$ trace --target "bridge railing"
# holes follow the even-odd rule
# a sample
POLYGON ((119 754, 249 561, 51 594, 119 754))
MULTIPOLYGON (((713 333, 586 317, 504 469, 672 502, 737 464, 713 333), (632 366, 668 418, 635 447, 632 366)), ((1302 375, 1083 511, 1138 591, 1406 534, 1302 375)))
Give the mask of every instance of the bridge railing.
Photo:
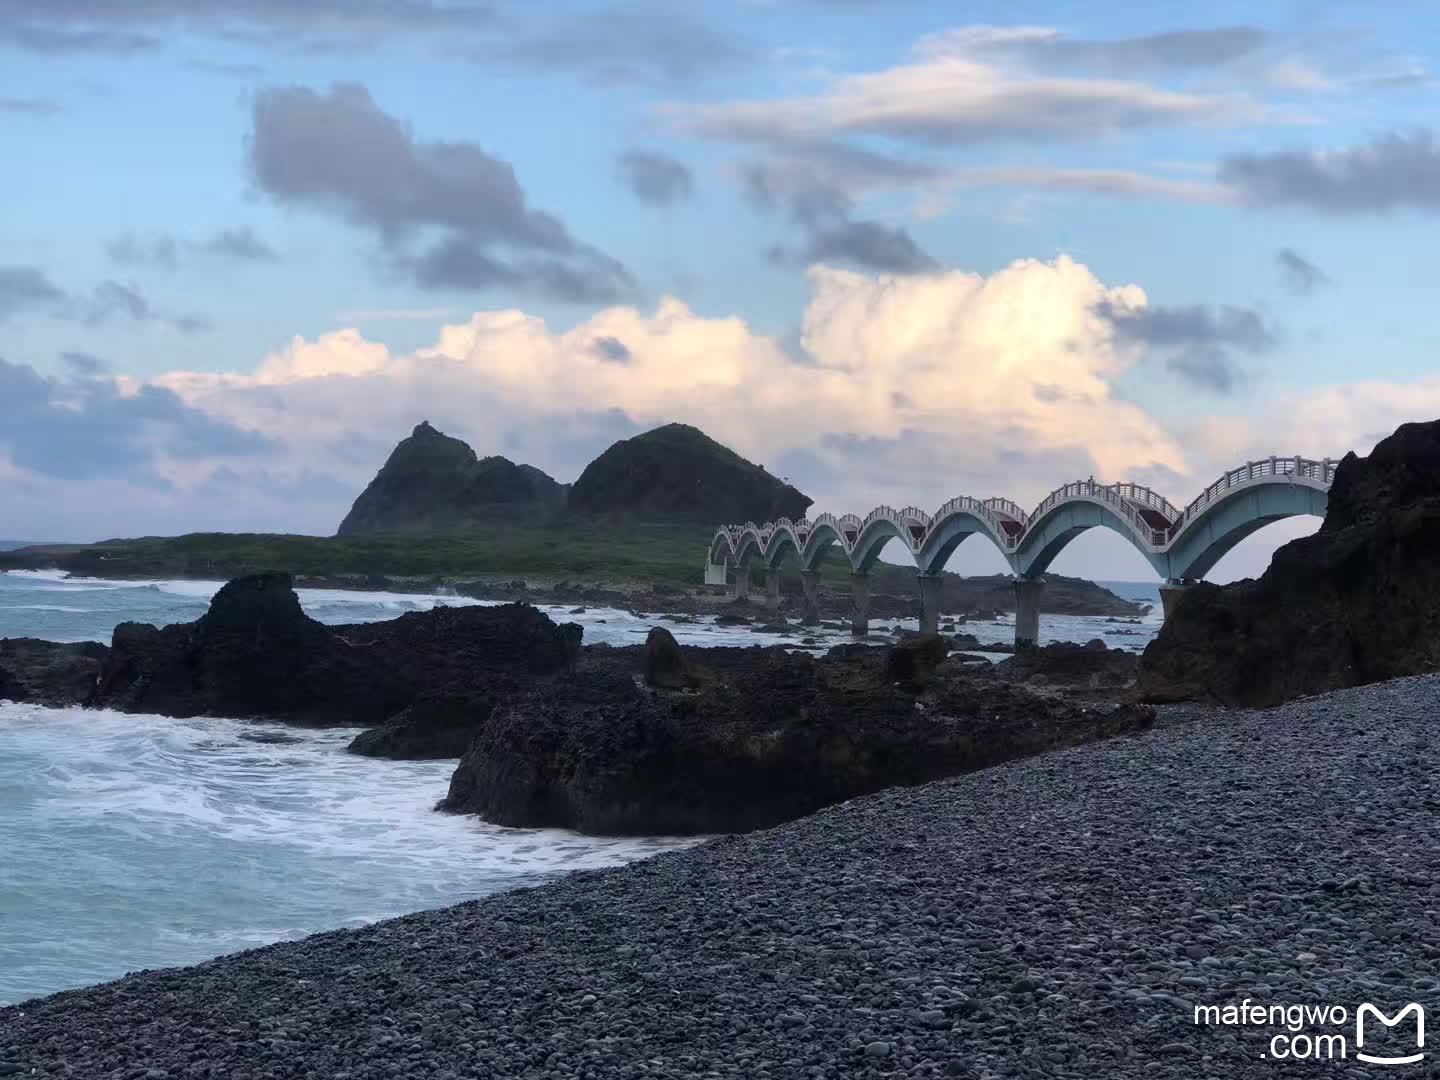
POLYGON ((1124 498, 1130 501, 1141 504, 1155 510, 1164 516, 1167 522, 1175 523, 1182 511, 1159 493, 1148 487, 1132 483, 1119 483, 1111 486, 1124 498))
MULTIPOLYGON (((1037 521, 1055 506, 1074 498, 1084 497, 1097 499, 1106 503, 1131 525, 1138 538, 1152 546, 1162 546, 1166 539, 1166 530, 1153 528, 1141 515, 1134 502, 1123 494, 1120 489, 1131 485, 1104 485, 1088 480, 1067 484, 1051 493, 1032 512, 1031 521, 1037 521)), ((1029 522, 1022 536, 1029 535, 1029 522)))
POLYGON ((1029 518, 1028 512, 1011 500, 1000 497, 993 497, 979 501, 983 506, 997 513, 1011 518, 1025 524, 1029 518))
MULTIPOLYGON (((1002 527, 1000 515, 996 511, 995 503, 1004 503, 1018 511, 1019 507, 1007 500, 995 499, 980 500, 969 496, 959 496, 949 500, 939 508, 930 523, 930 527, 952 514, 958 512, 967 512, 989 523, 996 538, 1000 540, 1008 547, 1014 547, 1017 536, 1012 536, 1002 527)), ((1004 511, 1009 517, 1016 517, 1016 514, 1004 511)))
POLYGON ((1173 522, 1168 537, 1173 538, 1183 527, 1208 505, 1223 497, 1235 488, 1266 477, 1299 477, 1328 485, 1333 482, 1337 462, 1328 459, 1314 460, 1297 455, 1293 457, 1274 457, 1252 461, 1228 471, 1188 504, 1173 522))
POLYGON ((862 531, 871 524, 876 521, 884 519, 893 519, 898 515, 894 508, 887 505, 882 505, 873 509, 863 520, 861 524, 862 531))

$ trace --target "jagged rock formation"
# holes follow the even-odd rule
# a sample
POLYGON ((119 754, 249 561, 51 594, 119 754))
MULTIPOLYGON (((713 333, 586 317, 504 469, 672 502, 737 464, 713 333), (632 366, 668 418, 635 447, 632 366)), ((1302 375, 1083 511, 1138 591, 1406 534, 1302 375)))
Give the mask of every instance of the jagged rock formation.
POLYGON ((1223 586, 1196 584, 1181 600, 1141 659, 1140 692, 1147 701, 1206 699, 1232 704, 1271 705, 1302 695, 1436 670, 1440 665, 1440 421, 1403 425, 1364 458, 1349 453, 1337 467, 1324 522, 1317 533, 1282 546, 1261 578, 1223 586))
POLYGON ((562 509, 567 489, 540 470, 496 455, 479 459, 467 443, 440 433, 426 421, 416 426, 411 435, 399 443, 377 475, 356 500, 336 534, 343 537, 380 532, 415 532, 451 529, 478 521, 533 520, 562 509))
POLYGON ((689 425, 670 424, 614 444, 590 463, 569 491, 569 509, 584 514, 624 514, 644 518, 685 518, 711 524, 727 521, 767 521, 783 516, 799 519, 814 500, 689 425))
POLYGON ((12 700, 60 708, 84 703, 90 697, 109 651, 106 646, 95 642, 59 643, 29 638, 0 639, 0 700, 12 700))
POLYGON ((582 628, 574 624, 557 625, 529 605, 445 608, 409 613, 387 622, 328 627, 304 615, 287 574, 261 574, 235 579, 217 592, 206 615, 195 622, 162 627, 127 622, 117 626, 94 692, 83 704, 179 717, 202 715, 276 719, 299 723, 415 726, 390 737, 395 746, 425 743, 425 731, 448 726, 413 714, 401 715, 427 693, 494 693, 497 680, 505 682, 507 690, 564 667, 578 655, 582 628))

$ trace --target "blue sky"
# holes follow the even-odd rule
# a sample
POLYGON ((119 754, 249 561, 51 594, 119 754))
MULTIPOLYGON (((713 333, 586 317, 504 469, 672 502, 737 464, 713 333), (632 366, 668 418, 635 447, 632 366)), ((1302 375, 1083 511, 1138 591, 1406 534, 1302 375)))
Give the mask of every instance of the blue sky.
MULTIPOLYGON (((874 500, 934 507, 953 494, 1008 494, 1027 504, 1074 476, 1141 480, 1183 502, 1225 467, 1261 454, 1362 452, 1399 422, 1440 413, 1433 363, 1440 327, 1429 296, 1440 155, 1433 129, 1437 26, 1419 2, 1212 4, 1188 19, 1167 6, 758 0, 684 6, 571 2, 475 5, 426 0, 12 1, 0 27, 0 132, 12 164, 0 173, 0 384, 17 388, 0 415, 0 533, 70 538, 215 527, 327 532, 392 443, 425 417, 487 451, 523 456, 568 481, 605 442, 673 418, 696 423, 753 459, 784 464, 823 509, 864 511, 874 500), (619 363, 592 354, 601 337, 624 343, 619 363)), ((1114 575, 1136 567, 1115 538, 1093 537, 1056 569, 1114 575)), ((1288 525, 1257 535, 1217 576, 1257 570, 1288 525)))

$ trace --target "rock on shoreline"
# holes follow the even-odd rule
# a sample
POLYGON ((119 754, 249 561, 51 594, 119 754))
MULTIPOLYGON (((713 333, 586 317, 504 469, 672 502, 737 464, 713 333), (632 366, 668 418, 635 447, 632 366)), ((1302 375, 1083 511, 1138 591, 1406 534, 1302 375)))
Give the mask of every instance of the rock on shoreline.
MULTIPOLYGON (((1272 1080, 1286 1069, 1265 1057, 1273 1029, 1195 1025, 1195 1004, 1375 1002, 1391 1014, 1407 1001, 1432 1001, 1440 984, 1432 914, 1440 888, 1432 718, 1440 708, 1440 678, 1416 678, 1328 694, 1259 714, 1167 707, 1150 736, 1093 743, 938 783, 861 798, 778 828, 450 908, 257 949, 190 968, 150 972, 0 1010, 0 1059, 37 1078, 318 1076, 333 1080, 528 1077, 876 1080, 893 1076, 1272 1080)), ((1350 1061, 1339 1072, 1380 1080, 1393 1071, 1350 1061)))
POLYGON ((1033 691, 957 665, 939 665, 950 646, 936 637, 885 649, 850 648, 821 659, 777 649, 734 650, 744 665, 726 674, 696 674, 697 690, 641 686, 632 664, 598 655, 496 706, 458 766, 442 809, 473 812, 498 825, 565 828, 601 835, 739 832, 766 828, 849 798, 896 785, 911 785, 1076 743, 1148 729, 1154 713, 1143 705, 1095 706, 1033 691))
POLYGON ((1301 695, 1440 669, 1440 421, 1403 425, 1364 458, 1348 453, 1337 467, 1321 530, 1279 548, 1262 577, 1225 586, 1198 584, 1185 594, 1143 655, 1139 681, 1144 698, 1157 702, 1196 699, 1243 705, 1273 704, 1301 695))

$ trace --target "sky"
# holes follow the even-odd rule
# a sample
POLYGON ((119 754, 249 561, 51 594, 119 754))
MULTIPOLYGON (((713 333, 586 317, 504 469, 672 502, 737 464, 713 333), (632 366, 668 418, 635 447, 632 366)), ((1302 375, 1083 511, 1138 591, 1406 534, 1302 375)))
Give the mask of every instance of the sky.
MULTIPOLYGON (((0 29, 0 536, 64 541, 211 530, 330 533, 390 449, 420 421, 570 482, 609 443, 674 420, 694 424, 839 513, 1001 494, 1028 506, 1071 479, 1143 482, 1183 505, 1226 469, 1261 456, 1364 453, 1402 422, 1440 418, 1440 310, 1431 300, 1440 198, 1440 139, 1435 130, 1440 24, 1419 0, 1205 5, 793 0, 670 3, 488 0, 2 0, 0 29)), ((1052 571, 1138 581, 1154 575, 1122 538, 1096 528, 1066 549, 1052 571)), ((1276 545, 1319 524, 1307 519, 1276 523, 1247 540, 1210 573, 1215 581, 1260 573, 1276 545)), ((1004 561, 978 541, 961 546, 951 569, 997 573, 1004 561)))

